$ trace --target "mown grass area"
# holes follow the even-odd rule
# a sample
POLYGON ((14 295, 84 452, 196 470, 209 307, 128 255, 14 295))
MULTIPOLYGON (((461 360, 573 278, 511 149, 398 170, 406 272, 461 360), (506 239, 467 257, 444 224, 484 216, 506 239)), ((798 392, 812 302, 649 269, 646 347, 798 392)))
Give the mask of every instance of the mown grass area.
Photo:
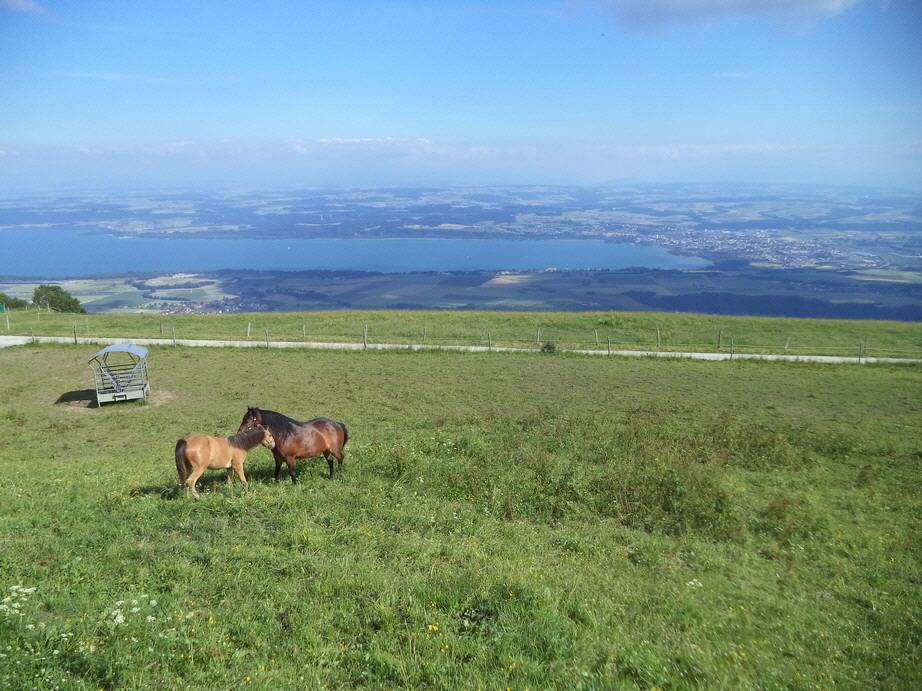
POLYGON ((0 586, 6 598, 0 614, 0 688, 634 688, 913 688, 922 680, 922 544, 920 540, 922 367, 599 359, 567 355, 151 349, 152 400, 92 409, 58 397, 90 386, 86 346, 27 346, 0 351, 0 586), (234 432, 248 403, 306 418, 323 414, 348 423, 344 481, 329 481, 323 460, 300 462, 301 484, 273 483, 271 457, 260 448, 249 459, 250 492, 227 488, 219 471, 207 476, 199 503, 177 491, 172 445, 186 432, 234 432))
POLYGON ((741 353, 775 353, 883 357, 922 357, 922 325, 902 322, 734 317, 670 313, 551 313, 487 312, 365 311, 184 315, 112 314, 82 315, 58 314, 31 310, 10 313, 8 330, 4 316, 0 316, 0 334, 64 336, 93 336, 157 338, 201 339, 270 340, 346 342, 361 343, 367 325, 369 343, 456 345, 488 345, 531 348, 550 343, 559 349, 607 349, 610 337, 613 349, 657 349, 665 351, 733 351, 741 353))

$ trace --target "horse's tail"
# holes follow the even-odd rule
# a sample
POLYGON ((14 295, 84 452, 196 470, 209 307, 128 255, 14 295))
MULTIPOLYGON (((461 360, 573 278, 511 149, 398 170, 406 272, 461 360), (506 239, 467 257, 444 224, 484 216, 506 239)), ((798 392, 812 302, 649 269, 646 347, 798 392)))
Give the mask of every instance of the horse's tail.
POLYGON ((188 471, 186 458, 185 456, 187 443, 185 438, 182 438, 177 441, 175 449, 175 459, 177 470, 179 476, 180 484, 185 484, 188 476, 188 471))
POLYGON ((343 436, 343 441, 342 446, 344 447, 348 440, 348 432, 347 428, 345 424, 341 422, 338 423, 341 428, 342 428, 343 436))

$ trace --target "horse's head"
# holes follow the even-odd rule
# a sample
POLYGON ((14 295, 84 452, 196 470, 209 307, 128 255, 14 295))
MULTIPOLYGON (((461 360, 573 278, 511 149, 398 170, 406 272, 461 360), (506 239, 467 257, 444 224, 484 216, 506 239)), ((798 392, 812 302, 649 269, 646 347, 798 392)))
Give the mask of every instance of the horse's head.
POLYGON ((263 425, 262 415, 260 409, 249 406, 238 428, 238 433, 248 431, 259 425, 263 425))
POLYGON ((258 426, 263 432, 263 438, 262 445, 271 450, 275 448, 275 440, 271 432, 268 427, 258 426))

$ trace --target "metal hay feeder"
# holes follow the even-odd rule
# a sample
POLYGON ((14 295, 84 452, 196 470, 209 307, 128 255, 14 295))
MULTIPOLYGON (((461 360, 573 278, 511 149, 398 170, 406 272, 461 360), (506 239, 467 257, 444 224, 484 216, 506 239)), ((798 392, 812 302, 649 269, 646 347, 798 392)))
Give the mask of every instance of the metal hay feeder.
POLYGON ((88 362, 93 372, 96 392, 97 404, 146 398, 150 390, 147 366, 148 349, 134 344, 117 344, 107 346, 96 353, 88 362), (110 361, 112 354, 125 354, 116 356, 110 361))

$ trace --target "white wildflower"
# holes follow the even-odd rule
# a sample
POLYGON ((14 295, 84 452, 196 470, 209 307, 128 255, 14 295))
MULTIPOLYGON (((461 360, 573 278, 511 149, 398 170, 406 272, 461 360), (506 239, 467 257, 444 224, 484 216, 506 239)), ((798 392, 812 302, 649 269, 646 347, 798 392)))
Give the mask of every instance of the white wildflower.
POLYGON ((153 615, 149 615, 145 618, 148 623, 152 623, 156 621, 156 617, 153 616, 153 615))
POLYGON ((139 607, 134 607, 129 611, 133 614, 139 613, 140 609, 139 607))
POLYGON ((152 599, 148 602, 151 607, 155 607, 158 604, 156 600, 152 599))

